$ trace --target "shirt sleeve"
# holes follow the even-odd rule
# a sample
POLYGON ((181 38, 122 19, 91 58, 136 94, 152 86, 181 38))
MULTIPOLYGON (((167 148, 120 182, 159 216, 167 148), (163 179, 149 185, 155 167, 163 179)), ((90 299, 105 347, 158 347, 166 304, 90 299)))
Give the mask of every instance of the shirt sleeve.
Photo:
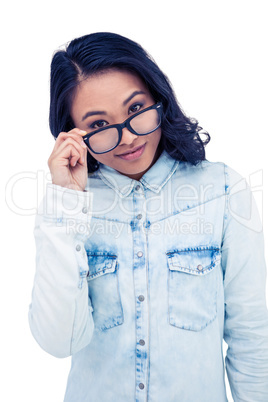
POLYGON ((94 328, 91 305, 88 296, 88 290, 86 277, 88 272, 87 256, 84 245, 89 232, 90 216, 90 208, 92 201, 92 193, 86 192, 71 190, 52 184, 48 184, 46 194, 39 207, 36 215, 34 233, 36 245, 36 271, 32 295, 32 299, 29 309, 29 322, 31 331, 38 344, 47 352, 57 357, 67 357, 85 347, 91 340, 94 328))
POLYGON ((264 243, 261 222, 253 196, 245 180, 231 169, 226 168, 226 186, 227 192, 225 222, 222 249, 222 262, 224 277, 225 305, 225 315, 224 338, 228 346, 225 362, 230 387, 235 402, 249 402, 268 401, 268 316, 265 293, 266 269, 264 254, 264 243))

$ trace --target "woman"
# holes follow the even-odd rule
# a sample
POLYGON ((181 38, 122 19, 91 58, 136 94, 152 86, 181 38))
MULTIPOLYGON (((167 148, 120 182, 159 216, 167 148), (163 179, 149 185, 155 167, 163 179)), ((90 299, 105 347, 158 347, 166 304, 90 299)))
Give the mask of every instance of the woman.
POLYGON ((48 162, 52 178, 36 219, 37 270, 29 314, 30 327, 35 338, 44 350, 57 357, 72 356, 72 365, 64 401, 226 401, 222 347, 223 337, 228 344, 226 367, 234 401, 268 401, 268 317, 265 302, 265 268, 262 233, 259 229, 259 218, 248 186, 236 172, 222 163, 210 163, 205 158, 204 146, 210 140, 207 133, 205 142, 200 139, 198 121, 187 118, 179 106, 167 79, 147 53, 136 43, 119 35, 108 33, 97 33, 73 40, 65 50, 54 54, 51 67, 51 93, 50 126, 56 142, 48 162))

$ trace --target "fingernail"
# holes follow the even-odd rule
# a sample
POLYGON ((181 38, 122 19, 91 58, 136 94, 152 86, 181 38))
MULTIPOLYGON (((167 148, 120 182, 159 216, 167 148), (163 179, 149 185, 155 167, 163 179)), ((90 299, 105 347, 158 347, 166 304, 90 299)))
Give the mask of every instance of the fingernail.
POLYGON ((82 139, 81 144, 83 148, 87 148, 87 147, 84 141, 82 139))
POLYGON ((87 132, 84 130, 80 130, 78 131, 82 134, 86 134, 87 132))

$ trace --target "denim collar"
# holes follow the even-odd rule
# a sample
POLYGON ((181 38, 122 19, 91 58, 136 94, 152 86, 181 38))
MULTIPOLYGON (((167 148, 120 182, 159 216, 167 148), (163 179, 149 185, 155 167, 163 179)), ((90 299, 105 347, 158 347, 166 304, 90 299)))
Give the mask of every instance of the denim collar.
POLYGON ((139 182, 126 176, 121 174, 114 169, 106 165, 100 164, 97 174, 103 182, 115 191, 122 197, 125 197, 129 195, 133 189, 133 187, 140 183, 142 184, 144 188, 152 191, 155 193, 159 193, 164 185, 166 184, 172 175, 176 170, 178 166, 179 162, 174 160, 166 151, 163 151, 159 158, 156 162, 143 176, 139 182))

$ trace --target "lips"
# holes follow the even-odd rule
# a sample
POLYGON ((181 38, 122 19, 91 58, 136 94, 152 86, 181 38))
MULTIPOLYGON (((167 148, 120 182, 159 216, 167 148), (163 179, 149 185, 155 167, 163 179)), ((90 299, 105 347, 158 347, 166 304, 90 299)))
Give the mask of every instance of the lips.
POLYGON ((127 160, 134 160, 138 158, 143 154, 145 147, 146 144, 143 144, 143 145, 136 147, 128 151, 118 155, 117 156, 122 159, 127 160))

